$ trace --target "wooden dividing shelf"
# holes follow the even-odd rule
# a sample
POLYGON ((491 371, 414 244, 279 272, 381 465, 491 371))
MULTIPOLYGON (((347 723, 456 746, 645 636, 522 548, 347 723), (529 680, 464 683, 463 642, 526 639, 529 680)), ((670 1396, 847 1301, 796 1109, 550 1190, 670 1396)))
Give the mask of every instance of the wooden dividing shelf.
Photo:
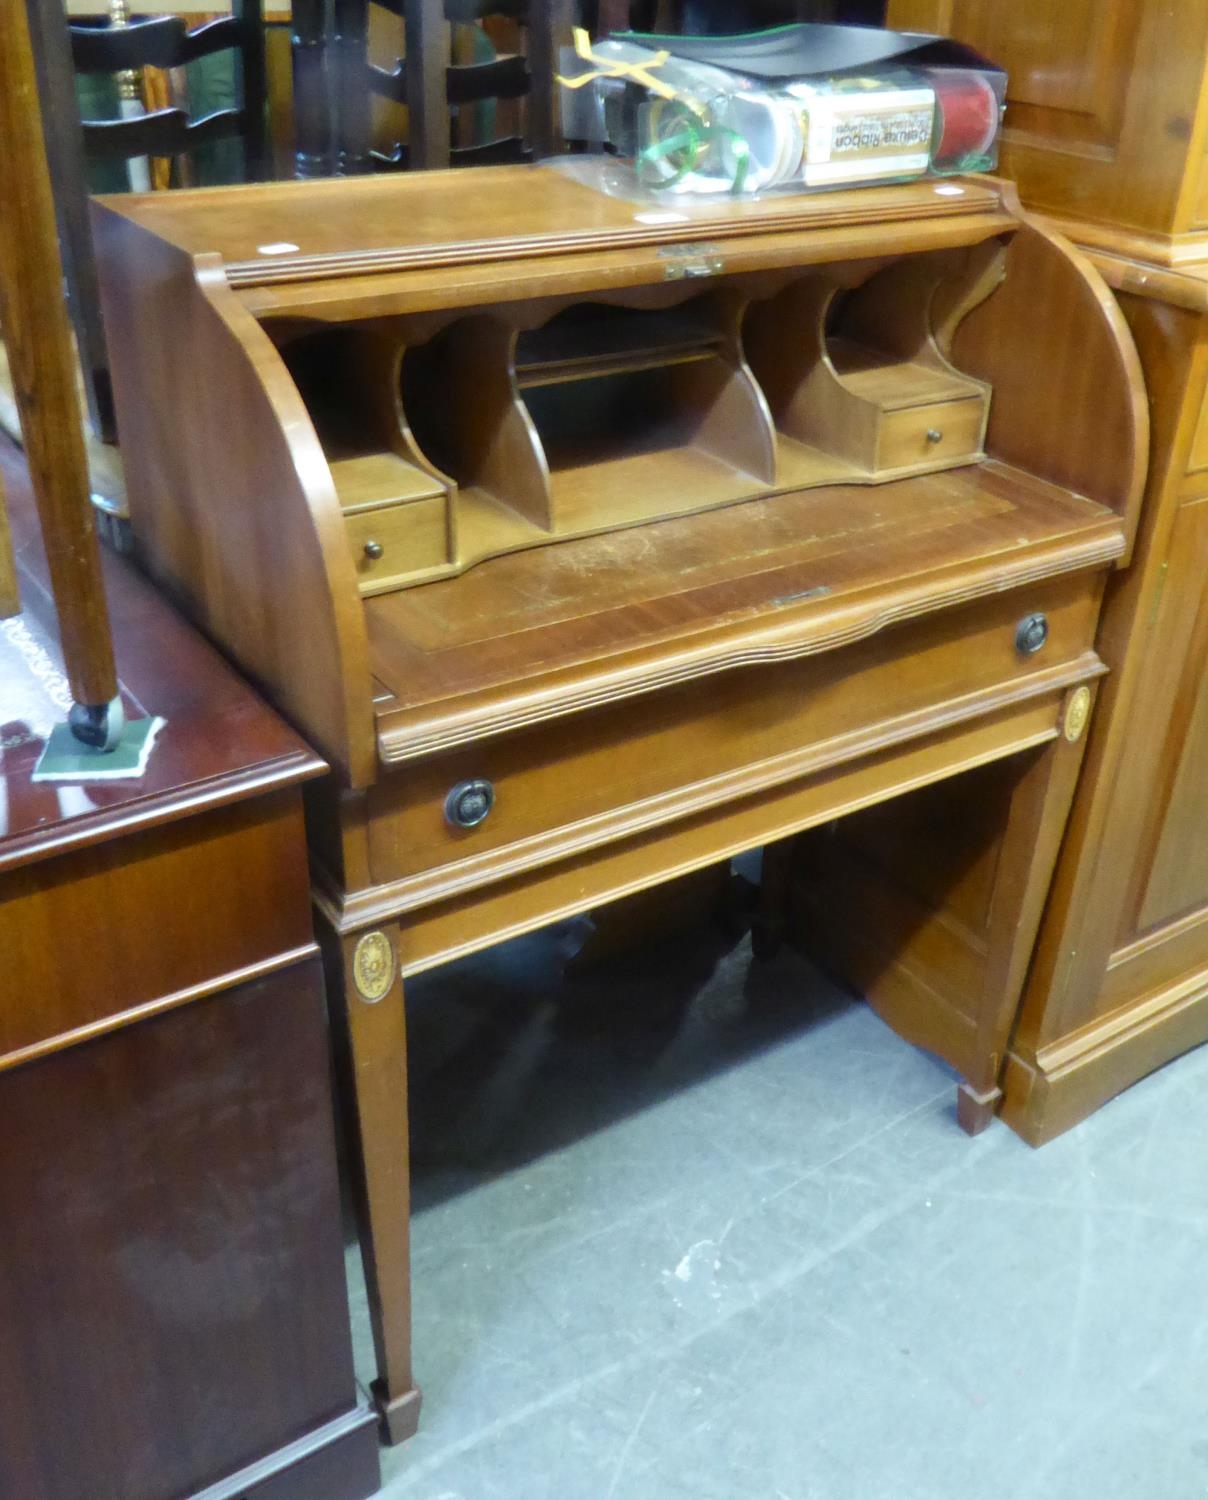
POLYGON ((328 460, 341 508, 347 513, 368 507, 395 502, 401 503, 446 495, 446 488, 438 479, 392 452, 376 452, 351 457, 328 460))
POLYGON ((551 464, 551 486, 561 531, 571 535, 635 524, 667 516, 672 495, 679 515, 727 505, 760 493, 768 487, 707 450, 688 443, 673 446, 603 458, 582 453, 577 462, 562 455, 551 464))
POLYGON ((777 489, 811 489, 818 486, 848 483, 868 483, 868 475, 853 463, 781 432, 776 433, 777 489))
POLYGON ((614 355, 589 355, 569 358, 564 361, 517 366, 517 385, 522 390, 549 385, 591 379, 614 374, 631 373, 689 363, 710 358, 716 352, 712 346, 703 345, 669 350, 655 347, 647 351, 619 352, 614 355))
POLYGON ((721 329, 688 311, 640 312, 601 306, 575 319, 557 318, 544 327, 520 334, 514 356, 518 387, 523 388, 656 368, 708 358, 715 353, 723 338, 721 329))
POLYGON ((854 288, 825 268, 759 282, 719 281, 703 291, 674 286, 650 287, 630 301, 550 300, 534 311, 520 303, 468 310, 450 319, 364 319, 285 339, 281 352, 314 421, 345 516, 426 500, 443 502, 350 526, 349 539, 363 596, 456 575, 494 555, 751 500, 773 492, 846 482, 868 484, 980 460, 990 388, 959 373, 932 339, 930 298, 942 283, 967 311, 996 284, 987 271, 1000 249, 964 262, 933 256, 895 259, 872 268, 854 288))
POLYGON ((489 492, 479 487, 466 487, 458 491, 457 504, 459 555, 464 558, 478 559, 503 554, 535 545, 546 538, 546 534, 538 527, 524 518, 489 492))
POLYGON ((827 339, 827 354, 837 374, 852 393, 887 410, 979 397, 984 393, 981 385, 954 372, 909 361, 893 361, 882 352, 840 336, 827 339))

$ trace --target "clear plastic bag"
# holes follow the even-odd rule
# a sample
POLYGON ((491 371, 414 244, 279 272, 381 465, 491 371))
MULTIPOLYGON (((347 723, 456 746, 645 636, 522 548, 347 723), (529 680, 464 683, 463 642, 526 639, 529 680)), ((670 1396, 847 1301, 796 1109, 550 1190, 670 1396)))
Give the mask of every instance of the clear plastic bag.
POLYGON ((1006 76, 972 68, 886 68, 873 72, 770 82, 620 38, 591 44, 580 35, 576 53, 564 61, 567 134, 611 150, 630 160, 638 183, 658 194, 707 195, 791 191, 908 179, 926 174, 986 170, 994 167, 1006 76))

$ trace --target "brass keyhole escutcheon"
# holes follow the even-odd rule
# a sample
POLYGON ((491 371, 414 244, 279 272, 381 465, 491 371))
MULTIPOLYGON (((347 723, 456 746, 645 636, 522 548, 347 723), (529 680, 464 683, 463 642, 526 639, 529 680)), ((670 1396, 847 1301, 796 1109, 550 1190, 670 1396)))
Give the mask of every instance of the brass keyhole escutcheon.
POLYGON ((381 543, 373 539, 369 539, 364 543, 363 552, 367 559, 374 561, 379 560, 383 555, 384 549, 381 543))

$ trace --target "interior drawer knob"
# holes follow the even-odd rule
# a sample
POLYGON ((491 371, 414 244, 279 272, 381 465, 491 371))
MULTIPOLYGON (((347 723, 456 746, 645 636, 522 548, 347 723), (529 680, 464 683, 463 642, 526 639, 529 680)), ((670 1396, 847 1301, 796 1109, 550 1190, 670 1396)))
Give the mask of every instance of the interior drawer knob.
POLYGON ((942 430, 935 428, 929 428, 926 433, 926 439, 929 444, 937 444, 941 442, 943 438, 942 430))
POLYGON ((1025 616, 1017 627, 1015 638, 1016 648, 1021 655, 1031 655, 1039 652, 1048 640, 1049 630, 1047 619, 1043 613, 1036 613, 1025 616))
POLYGON ((445 801, 445 818, 452 826, 463 828, 473 828, 484 822, 494 806, 495 794, 493 784, 487 779, 474 779, 458 783, 449 792, 445 801))
POLYGON ((381 543, 375 540, 371 539, 364 543, 363 550, 365 557, 374 561, 379 560, 383 555, 384 549, 381 543))

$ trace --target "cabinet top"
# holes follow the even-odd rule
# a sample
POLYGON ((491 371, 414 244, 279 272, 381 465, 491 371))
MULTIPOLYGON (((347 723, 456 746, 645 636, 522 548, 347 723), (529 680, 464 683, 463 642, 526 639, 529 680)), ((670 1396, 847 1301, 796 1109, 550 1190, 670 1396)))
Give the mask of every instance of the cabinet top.
POLYGON ((926 180, 903 184, 751 199, 640 199, 607 192, 607 179, 618 170, 610 158, 569 157, 554 164, 303 182, 287 182, 103 198, 105 208, 191 256, 218 255, 232 286, 253 286, 379 271, 392 271, 526 259, 577 252, 684 245, 733 240, 745 235, 863 227, 879 231, 920 221, 1001 214, 1006 228, 1010 222, 1001 184, 986 179, 926 180))
POLYGON ((129 560, 105 550, 103 564, 127 714, 161 716, 166 719, 144 777, 92 782, 67 788, 30 779, 52 725, 64 718, 70 702, 49 594, 47 567, 24 458, 7 440, 0 447, 0 477, 9 497, 24 612, 0 625, 0 870, 10 870, 236 802, 265 795, 321 774, 326 766, 182 617, 129 560))

